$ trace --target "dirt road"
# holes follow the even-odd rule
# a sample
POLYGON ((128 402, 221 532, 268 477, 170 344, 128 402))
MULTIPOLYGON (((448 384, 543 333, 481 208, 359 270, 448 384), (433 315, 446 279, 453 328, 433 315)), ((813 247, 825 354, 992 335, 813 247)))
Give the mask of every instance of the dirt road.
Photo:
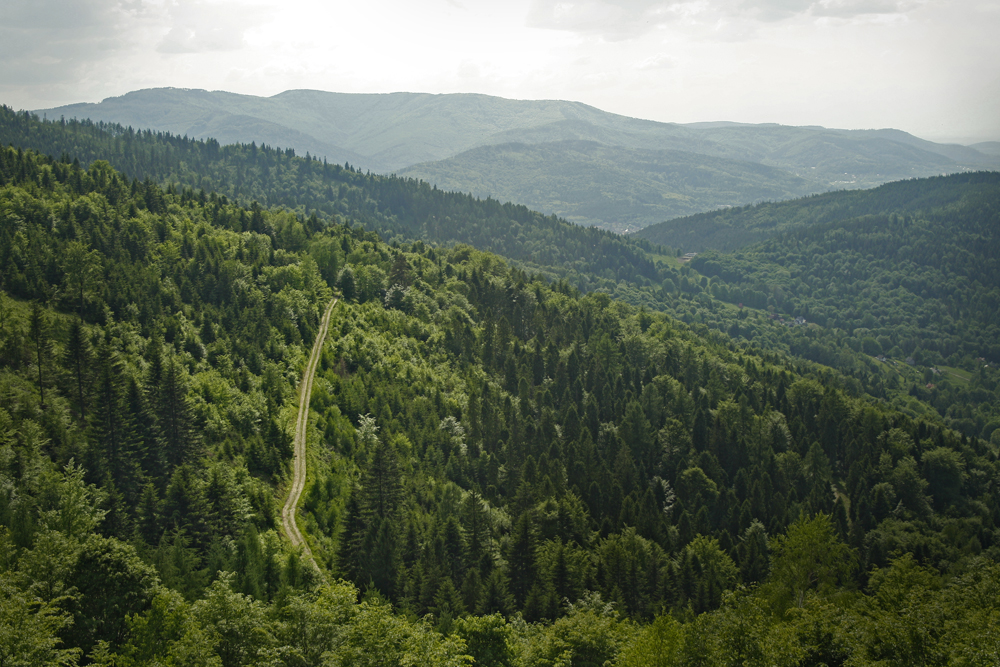
POLYGON ((288 497, 282 510, 282 525, 286 534, 294 546, 302 545, 305 558, 319 569, 308 546, 298 528, 296 517, 297 506, 306 482, 306 442, 311 392, 323 345, 328 331, 331 313, 338 300, 333 299, 324 314, 305 370, 300 383, 299 406, 294 438, 293 475, 288 497))

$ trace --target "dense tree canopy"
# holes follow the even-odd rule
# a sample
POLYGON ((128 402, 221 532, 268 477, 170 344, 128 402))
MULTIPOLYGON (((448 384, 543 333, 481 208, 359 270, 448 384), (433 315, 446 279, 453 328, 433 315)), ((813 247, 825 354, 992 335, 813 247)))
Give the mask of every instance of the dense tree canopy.
POLYGON ((389 243, 357 224, 315 225, 303 214, 132 180, 99 160, 88 167, 8 147, 0 155, 0 637, 36 663, 169 664, 553 664, 860 664, 872 662, 989 664, 995 661, 1000 503, 996 454, 986 439, 951 429, 939 415, 906 413, 870 394, 859 378, 712 330, 688 311, 689 322, 530 272, 468 245, 435 246, 420 240, 389 243), (278 495, 287 477, 296 386, 321 313, 336 287, 340 292, 311 402, 309 479, 301 516, 321 573, 276 533, 278 495))

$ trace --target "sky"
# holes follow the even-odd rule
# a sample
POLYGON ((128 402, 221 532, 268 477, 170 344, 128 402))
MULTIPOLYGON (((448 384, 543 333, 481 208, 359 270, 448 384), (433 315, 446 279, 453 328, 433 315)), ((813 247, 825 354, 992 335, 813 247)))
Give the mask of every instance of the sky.
POLYGON ((360 0, 1 0, 0 13, 0 102, 16 109, 38 109, 79 102, 96 102, 137 89, 170 86, 269 96, 290 89, 305 88, 341 92, 473 92, 518 99, 558 99, 578 101, 627 116, 669 122, 729 121, 862 129, 893 127, 930 140, 966 143, 1000 139, 1000 8, 998 0, 360 0))

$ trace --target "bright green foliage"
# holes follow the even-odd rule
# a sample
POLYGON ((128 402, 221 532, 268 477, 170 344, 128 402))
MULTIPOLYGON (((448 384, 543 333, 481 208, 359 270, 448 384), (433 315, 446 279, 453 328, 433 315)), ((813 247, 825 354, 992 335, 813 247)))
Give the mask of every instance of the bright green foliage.
POLYGON ((721 604, 724 592, 735 587, 739 577, 739 572, 731 557, 721 549, 717 539, 699 535, 679 555, 677 582, 681 602, 687 602, 697 612, 706 611, 717 607, 721 604))
POLYGON ((787 535, 775 537, 771 543, 772 551, 771 575, 767 586, 773 591, 773 599, 778 609, 783 609, 789 606, 804 607, 807 593, 814 592, 821 596, 828 596, 849 581, 856 567, 856 558, 851 549, 837 538, 829 516, 821 514, 809 519, 802 517, 789 527, 787 535))
POLYGON ((15 667, 39 667, 53 665, 76 665, 81 650, 76 647, 64 648, 65 644, 59 636, 60 631, 69 626, 73 619, 60 610, 58 604, 38 599, 33 593, 20 590, 6 574, 0 574, 0 665, 15 667))
POLYGON ((886 665, 939 664, 982 665, 993 664, 1000 653, 1000 639, 997 632, 1000 609, 996 595, 998 583, 996 564, 976 561, 965 575, 948 582, 935 571, 920 566, 908 555, 893 561, 889 568, 875 571, 870 581, 871 595, 865 599, 860 609, 861 622, 858 626, 860 648, 851 664, 882 664, 886 665))
MULTIPOLYGON (((849 389, 889 399, 910 415, 937 414, 970 436, 990 437, 998 418, 981 392, 996 392, 996 323, 976 314, 997 312, 994 224, 988 202, 996 198, 996 174, 978 173, 892 183, 873 190, 835 192, 799 200, 724 210, 663 224, 681 232, 669 243, 697 251, 705 233, 738 248, 781 231, 786 234, 759 247, 724 258, 704 254, 678 270, 673 249, 652 245, 644 238, 623 238, 536 214, 523 207, 439 191, 415 180, 374 175, 294 156, 294 151, 252 146, 227 146, 88 121, 49 122, 5 109, 0 112, 0 135, 8 142, 54 154, 74 154, 86 164, 105 158, 132 178, 149 179, 179 189, 182 200, 206 200, 210 189, 243 203, 257 201, 298 211, 265 217, 259 206, 245 219, 247 230, 270 233, 284 247, 298 251, 308 243, 304 236, 326 224, 353 219, 396 240, 417 238, 444 244, 469 242, 587 291, 600 290, 630 303, 668 312, 704 333, 713 329, 732 337, 838 369, 849 389), (810 326, 787 326, 770 318, 799 316, 809 319, 810 326), (944 361, 963 370, 934 376, 931 367, 944 361), (881 351, 893 358, 884 364, 870 358, 881 351), (735 309, 725 304, 743 304, 770 312, 735 309), (977 356, 994 360, 993 372, 983 367, 977 356), (907 355, 915 358, 915 368, 902 366, 907 355)), ((343 262, 330 254, 330 244, 309 242, 323 277, 332 285, 343 262)), ((384 286, 394 305, 406 300, 395 279, 384 286)), ((392 276, 391 266, 354 266, 353 270, 392 276)), ((40 174, 38 180, 50 183, 55 176, 40 174)))
POLYGON ((344 582, 322 586, 315 595, 299 594, 291 597, 276 610, 281 624, 278 631, 282 642, 289 647, 288 665, 320 665, 324 654, 341 641, 357 602, 357 590, 344 582))
POLYGON ((569 613, 547 628, 539 627, 520 629, 517 651, 520 664, 553 667, 560 665, 573 665, 579 667, 596 667, 610 663, 636 630, 632 624, 621 620, 610 604, 604 603, 598 595, 593 595, 568 608, 569 613))
POLYGON ((495 613, 490 615, 475 617, 466 617, 457 620, 454 626, 455 633, 465 641, 468 654, 473 657, 475 664, 488 665, 495 667, 513 667, 515 658, 512 629, 502 615, 495 613))
POLYGON ((67 277, 67 286, 78 296, 78 312, 83 313, 85 298, 100 275, 101 262, 99 253, 95 250, 88 249, 81 241, 72 241, 66 245, 63 267, 67 277))
POLYGON ((802 649, 797 643, 793 628, 788 624, 779 623, 771 616, 769 606, 765 600, 757 596, 740 592, 728 596, 724 605, 717 612, 700 617, 689 632, 700 635, 699 640, 689 642, 687 660, 689 664, 766 667, 770 665, 790 667, 797 664, 802 657, 802 649))
POLYGON ((204 629, 207 642, 204 648, 214 652, 219 656, 222 667, 234 667, 255 662, 277 644, 266 622, 266 610, 263 604, 253 598, 235 592, 230 588, 228 578, 224 577, 215 581, 206 592, 206 596, 192 606, 191 612, 198 627, 204 629))
POLYGON ((615 663, 616 667, 670 667, 681 664, 685 638, 685 628, 668 614, 656 617, 650 624, 640 629, 631 641, 622 648, 616 657, 615 663))
POLYGON ((296 593, 278 605, 269 607, 230 589, 231 575, 225 575, 210 586, 204 598, 190 605, 171 592, 161 591, 153 600, 148 612, 130 619, 131 641, 115 653, 105 652, 107 663, 130 667, 158 661, 168 665, 251 665, 268 664, 292 667, 327 664, 376 665, 430 665, 444 667, 459 667, 471 663, 462 640, 455 637, 443 637, 422 623, 413 623, 392 614, 388 606, 378 603, 357 603, 357 589, 343 582, 323 586, 314 593, 296 593))
POLYGON ((174 591, 160 589, 151 601, 150 608, 143 614, 129 617, 129 631, 130 641, 116 652, 111 652, 106 645, 94 653, 101 657, 96 663, 129 667, 150 664, 156 661, 166 665, 193 665, 197 667, 219 667, 222 663, 216 651, 208 650, 212 637, 193 617, 190 606, 174 591))
POLYGON ((472 659, 464 653, 465 642, 454 636, 442 637, 424 623, 411 623, 394 615, 386 604, 367 602, 354 606, 350 621, 344 628, 337 644, 323 655, 323 665, 356 665, 360 667, 375 667, 395 665, 416 667, 422 665, 432 665, 444 667, 460 667, 472 664, 472 659))
MULTIPOLYGON (((553 215, 546 216, 519 205, 444 191, 412 178, 366 174, 354 168, 295 156, 294 150, 252 145, 220 146, 216 140, 205 141, 87 121, 49 122, 2 107, 0 111, 0 145, 14 144, 52 155, 72 155, 86 166, 103 159, 131 179, 176 187, 185 201, 206 199, 209 190, 249 206, 287 207, 302 216, 273 216, 252 212, 245 220, 248 231, 271 234, 283 247, 298 251, 307 241, 305 235, 327 224, 353 218, 388 237, 399 235, 440 243, 468 243, 516 260, 542 266, 573 263, 579 279, 589 283, 605 282, 612 287, 621 277, 630 280, 657 279, 657 269, 639 246, 607 231, 574 225, 553 215)), ((150 194, 144 198, 156 207, 163 199, 150 194)), ((329 272, 329 254, 321 266, 329 272)))

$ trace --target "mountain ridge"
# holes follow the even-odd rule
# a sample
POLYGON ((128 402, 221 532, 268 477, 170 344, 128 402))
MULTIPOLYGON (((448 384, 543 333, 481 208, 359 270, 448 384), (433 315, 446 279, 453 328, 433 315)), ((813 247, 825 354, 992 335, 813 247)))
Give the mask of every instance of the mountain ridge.
MULTIPOLYGON (((981 152, 974 148, 929 142, 899 130, 843 130, 806 126, 760 125, 724 122, 682 124, 645 120, 606 112, 580 102, 556 100, 515 100, 474 93, 341 93, 310 90, 288 90, 269 97, 193 89, 163 88, 135 91, 94 104, 78 104, 37 111, 40 115, 88 118, 202 138, 213 137, 221 143, 265 144, 289 148, 378 173, 395 173, 437 161, 441 170, 453 172, 449 187, 504 199, 504 191, 482 191, 474 181, 454 180, 466 152, 485 146, 516 143, 532 145, 571 140, 593 141, 616 149, 681 150, 712 158, 753 162, 779 169, 810 182, 808 192, 794 191, 789 196, 839 189, 873 187, 892 180, 1000 167, 1000 155, 981 152)), ((601 206, 622 212, 586 221, 613 229, 614 218, 643 219, 644 209, 605 198, 601 206)), ((561 165, 543 160, 520 177, 555 190, 551 176, 561 165)), ((694 203, 697 211, 711 210, 717 205, 709 199, 694 203)), ((746 204, 771 195, 751 194, 734 204, 746 204)), ((555 198, 573 203, 563 191, 555 198)), ((661 192, 671 193, 668 183, 661 192)))

